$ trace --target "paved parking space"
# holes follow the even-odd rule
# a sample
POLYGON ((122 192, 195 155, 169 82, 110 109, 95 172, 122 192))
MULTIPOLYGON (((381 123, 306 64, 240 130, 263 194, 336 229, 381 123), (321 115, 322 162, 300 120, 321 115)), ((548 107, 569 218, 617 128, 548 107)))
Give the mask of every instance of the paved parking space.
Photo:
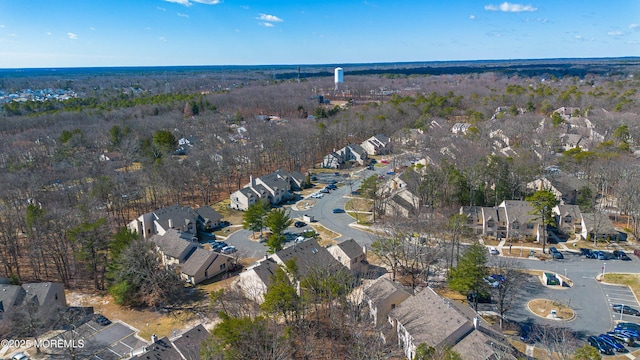
POLYGON ((617 304, 629 306, 640 311, 640 307, 635 297, 630 289, 625 286, 603 284, 602 287, 604 293, 607 299, 612 318, 614 321, 635 322, 639 320, 640 318, 636 316, 614 312, 611 306, 617 304))

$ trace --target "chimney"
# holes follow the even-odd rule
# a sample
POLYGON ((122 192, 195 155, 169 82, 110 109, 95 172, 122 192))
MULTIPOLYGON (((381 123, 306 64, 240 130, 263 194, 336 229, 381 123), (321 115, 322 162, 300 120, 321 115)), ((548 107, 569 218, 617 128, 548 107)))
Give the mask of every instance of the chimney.
POLYGON ((168 220, 168 224, 169 228, 173 229, 174 228, 173 223, 173 221, 170 217, 168 220))
POLYGON ((478 316, 475 316, 473 319, 473 323, 474 329, 476 329, 477 330, 479 326, 479 320, 480 320, 478 316))
POLYGON ((364 247, 363 245, 362 250, 366 258, 367 253, 367 249, 365 245, 364 247))
POLYGON ((255 181, 252 175, 250 175, 250 187, 254 187, 255 185, 255 181))
POLYGON ((153 344, 154 343, 158 341, 158 338, 156 334, 152 334, 151 336, 151 340, 153 344))

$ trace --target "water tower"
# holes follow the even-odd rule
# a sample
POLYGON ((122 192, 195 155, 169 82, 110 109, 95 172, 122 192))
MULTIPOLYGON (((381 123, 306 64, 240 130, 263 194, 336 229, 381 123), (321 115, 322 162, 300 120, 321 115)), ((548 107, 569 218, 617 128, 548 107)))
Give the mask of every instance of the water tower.
POLYGON ((344 73, 343 68, 337 67, 339 68, 335 68, 334 73, 335 90, 338 90, 339 83, 343 83, 343 81, 344 73))

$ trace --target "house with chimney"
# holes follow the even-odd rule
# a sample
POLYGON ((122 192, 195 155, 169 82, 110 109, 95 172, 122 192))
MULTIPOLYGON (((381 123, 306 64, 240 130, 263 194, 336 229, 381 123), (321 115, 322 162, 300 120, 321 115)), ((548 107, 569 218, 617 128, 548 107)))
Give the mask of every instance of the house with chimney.
POLYGON ((327 250, 335 259, 349 270, 356 273, 365 273, 368 267, 366 248, 357 243, 354 239, 349 239, 342 242, 327 247, 327 250))
POLYGON ((387 154, 391 152, 391 139, 385 135, 381 134, 378 134, 373 136, 361 143, 361 147, 365 150, 368 155, 378 155, 387 154))
MULTIPOLYGON (((238 277, 234 282, 233 286, 242 291, 246 297, 260 303, 264 302, 264 295, 268 290, 272 277, 280 266, 286 266, 287 262, 291 260, 295 260, 298 275, 300 279, 319 269, 333 271, 346 270, 344 266, 334 258, 328 250, 324 247, 319 245, 315 239, 309 239, 300 243, 296 243, 270 255, 266 255, 263 259, 250 266, 244 271, 240 273, 238 277)), ((300 294, 303 291, 297 283, 300 294)))
POLYGON ((407 290, 401 285, 384 277, 381 277, 376 280, 368 287, 363 290, 363 301, 367 304, 373 324, 377 327, 387 322, 387 317, 391 310, 395 309, 397 306, 413 294, 407 290))
POLYGON ((347 162, 352 161, 360 165, 364 165, 368 158, 368 153, 361 145, 357 144, 350 144, 342 148, 327 155, 322 159, 321 167, 326 168, 331 168, 338 169, 343 167, 347 162))
POLYGON ((495 330, 468 306, 440 296, 431 288, 427 287, 415 295, 408 297, 389 312, 387 319, 395 339, 407 358, 412 360, 415 356, 417 347, 423 344, 438 350, 450 349, 460 355, 462 359, 479 360, 502 359, 515 359, 514 351, 502 334, 495 330))
POLYGON ((235 259, 226 255, 202 248, 197 239, 190 236, 190 234, 180 232, 174 229, 169 229, 164 235, 156 234, 149 239, 155 244, 163 266, 168 269, 175 269, 183 280, 194 285, 235 268, 235 259))
POLYGON ((236 191, 230 195, 230 208, 245 211, 253 204, 257 202, 261 199, 266 199, 272 205, 276 205, 293 197, 293 191, 301 190, 304 185, 305 177, 302 173, 296 172, 287 172, 283 170, 279 170, 272 173, 256 178, 250 175, 250 182, 242 188, 236 191))
POLYGON ((190 235, 192 237, 197 237, 199 231, 208 231, 219 226, 223 217, 209 206, 205 206, 194 209, 188 206, 172 205, 174 206, 164 207, 142 215, 130 222, 128 226, 130 230, 135 231, 145 239, 147 239, 157 234, 162 236, 171 229, 190 235))

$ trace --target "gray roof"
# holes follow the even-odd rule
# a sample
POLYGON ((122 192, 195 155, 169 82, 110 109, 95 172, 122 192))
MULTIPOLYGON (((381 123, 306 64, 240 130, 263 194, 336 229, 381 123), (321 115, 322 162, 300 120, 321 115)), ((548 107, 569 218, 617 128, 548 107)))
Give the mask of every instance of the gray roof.
POLYGON ((148 359, 167 360, 172 360, 181 359, 181 356, 171 344, 171 343, 167 337, 162 337, 164 338, 159 339, 148 347, 148 350, 144 353, 137 356, 130 358, 133 360, 144 360, 148 359))
POLYGON ((304 276, 315 267, 328 267, 343 268, 343 265, 338 262, 327 250, 327 249, 319 245, 315 239, 310 239, 300 243, 295 244, 279 251, 275 255, 284 263, 291 259, 296 259, 296 263, 300 275, 304 276))
POLYGON ((460 354, 463 359, 468 360, 482 360, 493 359, 492 356, 497 356, 491 345, 494 340, 479 331, 475 330, 463 338, 456 344, 451 349, 459 354, 460 354))
POLYGON ((204 206, 195 210, 195 211, 200 217, 200 219, 198 219, 204 223, 207 220, 212 221, 210 222, 217 223, 224 217, 221 215, 212 208, 209 206, 204 206))
POLYGON ((529 203, 525 201, 515 200, 505 200, 503 203, 504 207, 509 223, 513 223, 517 220, 520 224, 531 223, 536 222, 539 215, 533 213, 533 209, 529 203))
POLYGON ((175 205, 163 208, 153 211, 157 222, 165 229, 171 228, 169 225, 169 221, 171 218, 173 227, 180 227, 190 222, 195 224, 198 216, 190 207, 182 207, 178 205, 175 205))
POLYGON ((195 250, 180 267, 180 271, 185 274, 190 276, 194 276, 202 267, 208 267, 214 262, 217 257, 223 255, 218 253, 200 248, 196 248, 195 250))
POLYGON ((349 144, 348 147, 350 148, 351 152, 355 153, 361 156, 361 157, 365 157, 367 154, 360 144, 349 144))
MULTIPOLYGON (((415 208, 412 203, 411 203, 398 194, 396 194, 389 200, 392 202, 405 209, 410 212, 414 212, 415 208)), ((407 190, 402 190, 405 191, 407 190)))
POLYGON ((290 171, 289 174, 297 186, 301 186, 304 183, 305 179, 305 175, 300 172, 296 171, 290 171))
POLYGON ((385 135, 381 134, 376 134, 378 135, 373 136, 381 142, 385 144, 385 145, 390 142, 390 138, 385 135))
POLYGON ((209 333, 203 325, 200 324, 184 333, 178 338, 173 340, 174 347, 187 359, 200 359, 200 351, 202 343, 206 340, 209 335, 209 333))
POLYGON ((268 191, 266 187, 261 184, 257 184, 250 188, 251 189, 253 190, 254 194, 258 196, 260 198, 265 198, 272 194, 268 191))
POLYGON ((574 219, 580 219, 582 215, 581 211, 578 205, 557 205, 557 211, 559 216, 563 218, 567 216, 568 215, 572 217, 574 219))
POLYGON ((362 246, 357 243, 354 239, 349 239, 335 245, 333 246, 336 246, 340 248, 350 259, 353 259, 364 254, 362 246))
POLYGON ((449 338, 455 333, 467 333, 473 329, 473 324, 464 316, 451 306, 450 301, 442 298, 430 288, 427 288, 416 295, 408 298, 390 312, 389 317, 398 321, 413 338, 413 343, 417 345, 423 343, 433 347, 453 345, 458 339, 449 338), (463 330, 468 328, 468 331, 463 330))
POLYGON ((191 253, 197 248, 199 244, 191 241, 185 240, 177 230, 170 229, 163 235, 154 235, 151 239, 166 256, 177 258, 181 261, 183 261, 188 258, 189 253, 191 253), (180 258, 185 254, 184 258, 180 258))
POLYGON ((268 287, 270 283, 272 277, 280 266, 274 261, 268 258, 267 260, 260 262, 257 266, 253 267, 253 270, 265 285, 268 287))
POLYGON ((613 234, 617 235, 618 233, 608 215, 603 213, 583 213, 582 216, 583 221, 588 232, 596 232, 597 230, 597 235, 613 235, 613 234))
POLYGON ((26 292, 22 287, 17 285, 1 284, 0 287, 0 304, 5 312, 8 308, 21 304, 24 299, 26 292))
POLYGON ((282 190, 287 190, 290 188, 290 184, 288 182, 288 178, 286 181, 281 175, 276 172, 261 176, 260 179, 264 184, 273 190, 279 189, 282 190))
POLYGON ((251 188, 247 187, 237 190, 246 196, 248 198, 250 198, 252 196, 256 196, 256 194, 251 188))
POLYGON ((57 286, 58 288, 62 285, 56 283, 48 282, 41 283, 33 283, 23 284, 22 287, 26 290, 27 298, 33 298, 37 299, 39 306, 48 305, 44 303, 44 301, 50 292, 54 291, 55 293, 57 286))
POLYGON ((404 290, 402 286, 385 278, 381 277, 374 282, 371 286, 364 290, 364 293, 367 297, 374 305, 378 306, 383 303, 386 299, 390 297, 396 293, 400 293, 405 295, 405 299, 411 296, 411 294, 405 290, 404 290))

